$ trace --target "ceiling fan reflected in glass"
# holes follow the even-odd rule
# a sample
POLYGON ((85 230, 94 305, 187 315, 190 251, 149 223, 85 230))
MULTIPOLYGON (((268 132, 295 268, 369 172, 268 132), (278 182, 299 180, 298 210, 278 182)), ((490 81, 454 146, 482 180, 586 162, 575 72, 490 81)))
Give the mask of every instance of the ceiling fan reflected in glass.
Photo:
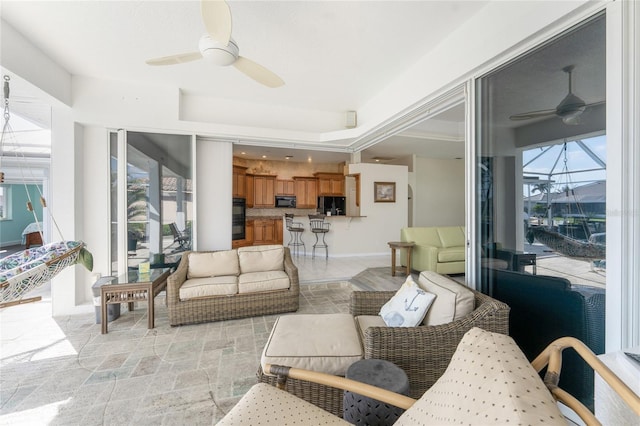
POLYGON ((556 108, 529 112, 513 115, 508 118, 514 121, 519 121, 556 115, 567 125, 575 125, 580 124, 580 117, 588 108, 605 103, 605 101, 595 102, 587 105, 584 100, 574 94, 573 89, 572 73, 575 67, 574 65, 569 65, 562 69, 569 76, 569 82, 568 93, 557 106, 556 108))
POLYGON ((146 60, 147 65, 173 65, 203 59, 216 65, 221 66, 233 65, 238 70, 259 83, 271 88, 275 88, 284 85, 284 81, 277 75, 259 64, 239 55, 239 48, 237 44, 231 37, 232 20, 229 6, 225 0, 201 0, 201 14, 207 33, 200 38, 198 45, 199 51, 190 52, 146 60))

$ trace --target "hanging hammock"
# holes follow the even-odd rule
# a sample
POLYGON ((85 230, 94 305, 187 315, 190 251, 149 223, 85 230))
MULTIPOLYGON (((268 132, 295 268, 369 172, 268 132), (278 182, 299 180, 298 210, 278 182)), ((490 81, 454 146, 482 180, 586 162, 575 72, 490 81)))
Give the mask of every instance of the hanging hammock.
MULTIPOLYGON (((42 299, 38 297, 22 300, 23 295, 49 281, 66 267, 79 263, 83 264, 90 272, 93 268, 93 258, 83 242, 77 241, 64 241, 45 245, 40 247, 27 249, 0 259, 0 308, 42 299)), ((1 152, 0 153, 0 162, 4 152, 5 140, 14 136, 9 121, 9 77, 4 75, 4 124, 0 141, 1 152)), ((32 205, 31 197, 25 182, 25 188, 28 200, 27 209, 32 212, 42 238, 42 228, 32 205)), ((42 207, 46 208, 46 201, 40 191, 40 200, 42 207)), ((60 236, 62 234, 52 215, 50 216, 60 236)), ((0 182, 4 182, 4 172, 0 171, 0 182)))
POLYGON ((534 238, 544 245, 551 249, 569 257, 579 258, 602 259, 606 259, 606 248, 603 244, 599 244, 581 241, 559 233, 551 228, 544 226, 531 226, 528 232, 534 238))
MULTIPOLYGON (((534 239, 553 250, 562 254, 568 257, 590 259, 606 259, 606 245, 595 243, 589 241, 579 240, 568 235, 561 234, 556 227, 539 225, 534 225, 529 227, 526 237, 529 243, 532 244, 534 239)), ((570 193, 574 198, 575 204, 578 210, 578 216, 582 217, 586 217, 575 195, 575 191, 567 185, 564 190, 568 199, 570 193)), ((561 154, 564 153, 564 164, 562 172, 567 178, 567 184, 571 184, 567 162, 567 144, 565 141, 561 154)), ((589 237, 589 231, 586 223, 581 223, 585 233, 589 237)), ((567 205, 571 206, 570 201, 567 205)))
POLYGON ((23 295, 38 287, 51 279, 66 267, 78 263, 84 264, 87 269, 92 270, 92 257, 85 247, 84 243, 75 241, 60 242, 48 244, 44 246, 26 250, 7 256, 0 260, 0 307, 8 306, 21 299, 23 295))

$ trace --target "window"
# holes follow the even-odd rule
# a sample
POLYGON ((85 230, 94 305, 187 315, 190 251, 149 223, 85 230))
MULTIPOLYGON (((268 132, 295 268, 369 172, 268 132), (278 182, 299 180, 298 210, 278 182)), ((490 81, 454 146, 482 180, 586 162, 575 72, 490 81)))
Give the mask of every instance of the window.
POLYGON ((10 201, 11 197, 11 187, 2 185, 0 188, 0 220, 6 220, 11 219, 11 205, 10 201))

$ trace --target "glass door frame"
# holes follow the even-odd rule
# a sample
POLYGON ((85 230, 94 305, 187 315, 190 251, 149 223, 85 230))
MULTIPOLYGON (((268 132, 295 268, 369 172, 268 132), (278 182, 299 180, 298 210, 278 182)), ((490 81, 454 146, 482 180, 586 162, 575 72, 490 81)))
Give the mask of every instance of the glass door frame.
POLYGON ((606 2, 586 5, 561 22, 552 25, 521 44, 474 71, 466 81, 466 112, 468 119, 465 128, 465 139, 467 143, 465 154, 467 254, 466 271, 467 283, 474 289, 478 283, 478 263, 476 214, 477 210, 476 148, 478 129, 476 101, 481 94, 476 90, 476 81, 481 77, 552 38, 602 11, 606 11, 607 33, 606 45, 607 53, 606 67, 607 79, 607 135, 610 140, 620 142, 607 144, 608 168, 617 172, 607 174, 607 211, 608 229, 612 235, 607 240, 607 280, 606 317, 606 352, 640 345, 640 267, 630 260, 640 256, 640 221, 637 216, 640 209, 640 154, 640 124, 637 118, 637 109, 640 104, 640 91, 636 80, 640 67, 640 42, 633 37, 640 32, 640 5, 633 2, 606 2))
MULTIPOLYGON (((110 271, 111 275, 120 275, 127 271, 129 266, 128 247, 128 218, 127 209, 128 199, 127 195, 128 179, 128 162, 127 153, 128 149, 127 130, 108 128, 107 133, 109 160, 108 169, 111 174, 111 136, 116 135, 116 157, 117 161, 116 196, 117 201, 116 218, 117 229, 116 236, 116 259, 113 258, 113 248, 112 231, 108 232, 108 248, 110 271), (114 259, 117 265, 114 267, 114 259)), ((197 250, 197 200, 196 193, 197 177, 196 163, 197 153, 196 134, 174 133, 178 135, 188 137, 191 151, 190 162, 192 186, 191 249, 197 250)), ((110 225, 114 222, 111 213, 112 193, 109 189, 109 217, 110 225)), ((170 132, 162 131, 154 132, 146 129, 139 132, 171 134, 170 132)), ((111 176, 108 182, 111 186, 111 176)), ((137 130, 129 129, 133 132, 137 130)))

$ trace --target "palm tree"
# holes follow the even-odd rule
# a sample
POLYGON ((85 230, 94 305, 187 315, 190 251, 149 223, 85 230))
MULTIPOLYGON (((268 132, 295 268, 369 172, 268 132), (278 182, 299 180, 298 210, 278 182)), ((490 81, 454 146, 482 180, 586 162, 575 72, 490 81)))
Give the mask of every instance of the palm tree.
POLYGON ((546 183, 539 183, 533 186, 532 188, 532 192, 536 193, 534 192, 547 193, 551 189, 551 185, 549 183, 545 182, 546 183))

